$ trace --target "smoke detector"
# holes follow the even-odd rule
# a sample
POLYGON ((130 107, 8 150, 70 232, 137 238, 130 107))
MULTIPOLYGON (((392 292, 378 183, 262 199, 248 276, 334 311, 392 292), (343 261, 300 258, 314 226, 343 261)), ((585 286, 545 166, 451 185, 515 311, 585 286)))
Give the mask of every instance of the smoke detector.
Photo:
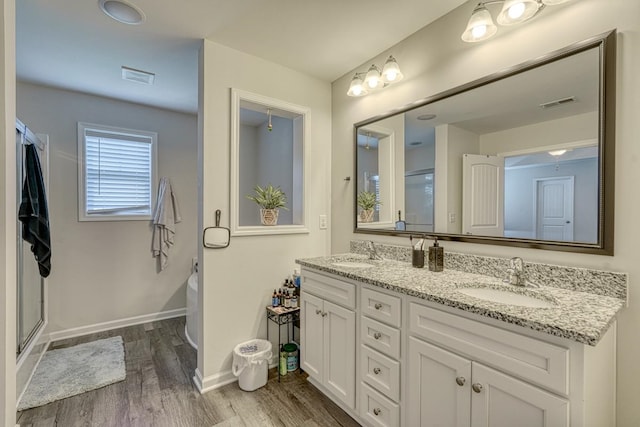
POLYGON ((152 73, 123 66, 122 67, 122 79, 125 80, 148 85, 154 85, 155 75, 156 74, 152 73))
POLYGON ((131 3, 121 0, 99 0, 98 3, 100 8, 106 15, 115 20, 122 23, 132 25, 137 25, 143 23, 146 18, 141 9, 131 3))

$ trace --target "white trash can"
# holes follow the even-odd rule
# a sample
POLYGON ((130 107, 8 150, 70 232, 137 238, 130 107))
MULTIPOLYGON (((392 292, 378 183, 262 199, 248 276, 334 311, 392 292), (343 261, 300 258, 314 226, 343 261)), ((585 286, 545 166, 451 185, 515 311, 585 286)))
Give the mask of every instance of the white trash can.
POLYGON ((253 391, 265 385, 268 377, 268 366, 272 356, 272 346, 269 341, 260 339, 256 339, 238 344, 234 349, 233 356, 233 364, 232 369, 234 376, 238 377, 239 387, 245 391, 253 391))

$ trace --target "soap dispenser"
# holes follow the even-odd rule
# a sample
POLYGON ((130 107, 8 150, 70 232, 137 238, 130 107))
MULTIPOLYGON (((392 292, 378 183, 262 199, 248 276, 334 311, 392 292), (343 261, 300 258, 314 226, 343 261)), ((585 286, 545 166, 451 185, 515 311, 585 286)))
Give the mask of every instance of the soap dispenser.
POLYGON ((436 236, 433 246, 429 247, 428 256, 428 266, 430 271, 438 272, 442 272, 444 267, 444 248, 440 246, 436 236))

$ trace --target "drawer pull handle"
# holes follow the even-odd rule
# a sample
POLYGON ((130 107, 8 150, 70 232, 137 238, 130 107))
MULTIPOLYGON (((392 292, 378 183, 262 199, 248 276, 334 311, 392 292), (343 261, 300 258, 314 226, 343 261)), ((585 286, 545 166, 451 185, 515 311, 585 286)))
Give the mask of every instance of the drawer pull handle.
POLYGON ((326 317, 327 316, 327 312, 322 312, 322 317, 326 317))
POLYGON ((373 412, 375 416, 376 415, 377 416, 382 412, 381 409, 377 408, 374 408, 373 412))
POLYGON ((457 385, 462 386, 465 384, 466 380, 464 377, 457 377, 456 380, 457 385))
POLYGON ((378 375, 381 371, 380 368, 377 367, 373 369, 374 374, 378 375))
POLYGON ((379 332, 375 332, 373 336, 374 338, 374 339, 378 340, 381 338, 382 334, 379 332))
POLYGON ((380 303, 375 303, 374 307, 375 307, 376 310, 380 310, 382 308, 382 304, 380 303))
POLYGON ((480 383, 474 383, 472 386, 472 390, 477 393, 480 393, 482 391, 483 387, 480 383))
POLYGON ((320 314, 323 312, 321 311, 323 310, 317 309, 315 310, 316 314, 320 314))

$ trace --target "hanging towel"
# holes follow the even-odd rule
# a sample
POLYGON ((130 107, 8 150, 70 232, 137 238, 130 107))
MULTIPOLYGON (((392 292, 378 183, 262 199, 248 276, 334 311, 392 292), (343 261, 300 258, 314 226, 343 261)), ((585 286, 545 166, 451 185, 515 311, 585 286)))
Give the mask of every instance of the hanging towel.
POLYGON ((49 276, 51 268, 51 252, 50 233, 47 201, 40 163, 36 147, 32 144, 24 146, 26 151, 24 168, 25 172, 25 178, 22 191, 22 198, 18 213, 18 217, 22 224, 22 235, 24 240, 31 244, 31 249, 38 264, 40 275, 44 278, 49 276))
POLYGON ((181 221, 181 217, 176 196, 172 189, 170 181, 163 177, 160 182, 158 192, 157 202, 153 217, 153 227, 152 248, 153 256, 159 258, 160 271, 164 270, 168 263, 169 249, 174 243, 175 225, 181 221))

